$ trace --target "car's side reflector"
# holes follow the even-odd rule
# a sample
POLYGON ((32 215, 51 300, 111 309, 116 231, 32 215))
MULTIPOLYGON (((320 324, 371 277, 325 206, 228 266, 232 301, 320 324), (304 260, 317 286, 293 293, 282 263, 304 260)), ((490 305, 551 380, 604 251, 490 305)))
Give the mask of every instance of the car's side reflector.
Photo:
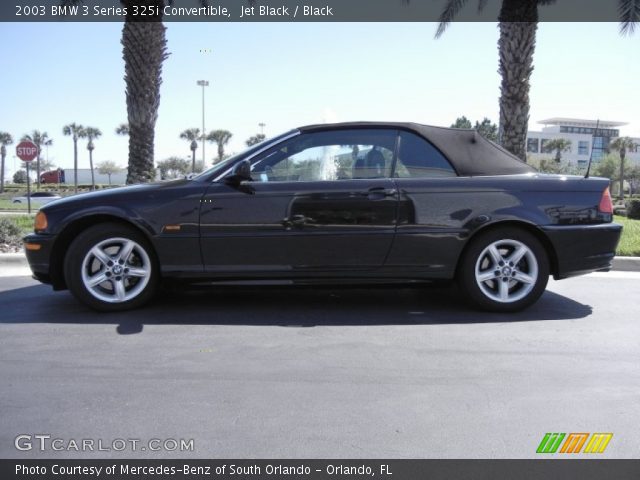
POLYGON ((36 243, 25 243, 25 249, 28 250, 33 251, 37 251, 41 249, 41 245, 36 243))
POLYGON ((613 203, 608 186, 603 192, 599 205, 598 210, 602 213, 613 214, 613 203))
POLYGON ((179 225, 165 225, 162 229, 166 232, 177 232, 181 230, 181 226, 179 225))

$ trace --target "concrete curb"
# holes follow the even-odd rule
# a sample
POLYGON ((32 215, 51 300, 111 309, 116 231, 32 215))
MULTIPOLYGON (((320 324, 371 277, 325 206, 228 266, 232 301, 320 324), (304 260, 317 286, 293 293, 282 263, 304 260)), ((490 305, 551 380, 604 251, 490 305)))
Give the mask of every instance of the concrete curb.
MULTIPOLYGON (((612 270, 617 271, 640 272, 640 257, 615 257, 613 261, 612 270)), ((22 253, 5 253, 0 255, 0 267, 4 266, 11 267, 23 267, 28 268, 28 264, 25 255, 22 253)))
POLYGON ((623 271, 636 272, 640 271, 640 257, 618 257, 620 256, 614 258, 612 266, 612 270, 619 271, 623 271))
POLYGON ((24 253, 0 253, 0 266, 5 265, 15 267, 22 266, 29 267, 24 253))

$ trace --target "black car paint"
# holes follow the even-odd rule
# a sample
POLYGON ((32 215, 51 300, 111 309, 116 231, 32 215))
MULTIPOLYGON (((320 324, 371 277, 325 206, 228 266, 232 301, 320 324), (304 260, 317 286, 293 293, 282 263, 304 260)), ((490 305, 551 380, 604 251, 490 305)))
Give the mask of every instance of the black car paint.
POLYGON ((311 182, 245 182, 234 184, 224 180, 233 165, 262 151, 258 146, 238 156, 224 166, 192 179, 128 187, 79 195, 55 201, 42 208, 50 222, 47 231, 28 235, 24 241, 43 245, 39 251, 27 250, 27 256, 35 277, 57 289, 65 288, 61 265, 67 247, 80 230, 94 222, 112 218, 133 225, 145 233, 154 248, 163 276, 187 279, 243 279, 264 278, 302 280, 345 278, 365 280, 453 279, 458 261, 469 240, 480 231, 500 225, 517 224, 536 234, 548 251, 553 275, 558 278, 609 268, 622 227, 611 223, 611 215, 598 212, 599 200, 609 181, 604 179, 536 174, 432 178, 385 178, 311 182))

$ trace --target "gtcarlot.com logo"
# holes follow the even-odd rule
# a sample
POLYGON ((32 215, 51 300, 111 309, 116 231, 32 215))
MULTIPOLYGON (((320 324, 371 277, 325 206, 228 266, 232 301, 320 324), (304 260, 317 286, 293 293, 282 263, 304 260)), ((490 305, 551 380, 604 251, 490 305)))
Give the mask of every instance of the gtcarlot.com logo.
POLYGON ((14 445, 17 450, 24 451, 36 450, 43 452, 47 451, 108 452, 116 452, 149 451, 153 452, 162 451, 175 452, 194 451, 194 439, 162 439, 154 438, 147 440, 143 440, 135 438, 116 438, 111 440, 84 438, 80 439, 73 439, 55 438, 48 434, 22 434, 15 437, 14 445))
POLYGON ((575 454, 579 453, 596 454, 603 453, 607 447, 614 433, 568 433, 546 433, 538 447, 536 453, 550 454, 559 453, 575 454))

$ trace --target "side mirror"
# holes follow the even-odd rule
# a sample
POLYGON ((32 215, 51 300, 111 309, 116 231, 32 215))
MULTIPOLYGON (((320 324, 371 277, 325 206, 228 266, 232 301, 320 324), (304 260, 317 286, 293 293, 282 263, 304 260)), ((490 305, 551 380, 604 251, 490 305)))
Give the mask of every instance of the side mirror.
POLYGON ((249 160, 243 160, 234 166, 232 170, 231 175, 226 178, 227 182, 235 184, 239 184, 243 181, 252 181, 251 172, 251 164, 249 160))

